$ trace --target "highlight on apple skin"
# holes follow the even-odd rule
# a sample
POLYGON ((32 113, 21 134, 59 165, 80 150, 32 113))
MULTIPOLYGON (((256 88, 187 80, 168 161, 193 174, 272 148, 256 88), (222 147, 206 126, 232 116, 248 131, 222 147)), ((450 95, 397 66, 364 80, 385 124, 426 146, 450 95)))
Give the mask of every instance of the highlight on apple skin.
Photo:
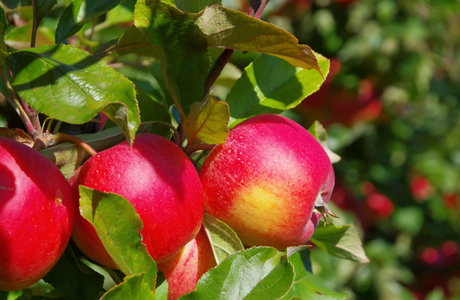
POLYGON ((168 300, 172 300, 177 299, 183 295, 195 290, 198 281, 204 273, 217 265, 212 248, 204 228, 202 227, 196 237, 191 241, 171 258, 165 262, 158 264, 158 269, 163 272, 168 284, 168 300))
POLYGON ((75 205, 71 190, 64 176, 54 164, 38 152, 18 142, 0 136, 0 280, 0 290, 13 291, 24 289, 40 280, 56 263, 63 253, 70 238, 74 222, 75 210, 75 205))
POLYGON ((279 115, 265 114, 247 119, 232 129, 225 143, 215 147, 204 162, 200 172, 200 177, 203 187, 205 211, 226 223, 236 232, 245 246, 264 245, 281 249, 306 243, 312 235, 319 221, 321 215, 312 211, 317 201, 327 203, 334 187, 334 174, 331 162, 319 142, 304 128, 293 121, 279 115))
MULTIPOLYGON (((79 199, 79 185, 105 192, 116 193, 126 198, 134 207, 143 222, 142 237, 149 253, 156 262, 166 261, 196 236, 201 226, 204 211, 201 184, 196 170, 187 156, 176 144, 158 135, 145 133, 137 134, 131 150, 127 141, 94 155, 77 170, 69 180, 75 199, 79 199)), ((78 247, 89 257, 102 265, 112 268, 117 268, 115 263, 103 246, 93 226, 78 213, 72 238, 78 247)))

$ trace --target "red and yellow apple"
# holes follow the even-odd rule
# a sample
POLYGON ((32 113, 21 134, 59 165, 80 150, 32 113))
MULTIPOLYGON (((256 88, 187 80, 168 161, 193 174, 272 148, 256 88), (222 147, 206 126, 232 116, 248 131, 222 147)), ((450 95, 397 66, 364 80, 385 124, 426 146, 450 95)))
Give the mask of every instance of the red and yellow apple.
MULTIPOLYGON (((125 141, 93 156, 69 179, 75 198, 79 199, 79 185, 105 192, 116 193, 126 198, 133 206, 143 222, 142 237, 149 253, 156 262, 166 261, 195 237, 201 226, 203 215, 203 200, 201 184, 196 170, 190 160, 178 146, 170 141, 160 136, 152 134, 137 134, 131 150, 129 143, 125 141)), ((103 246, 93 226, 78 213, 72 238, 80 249, 92 259, 110 268, 117 268, 115 263, 103 246)))
POLYGON ((70 238, 74 222, 75 205, 70 187, 63 175, 56 166, 38 152, 20 143, 0 136, 0 280, 0 290, 13 291, 24 289, 40 280, 55 264, 63 253, 70 238))
POLYGON ((202 227, 197 236, 171 258, 165 262, 158 264, 158 269, 163 272, 168 284, 168 300, 172 300, 177 299, 183 295, 188 293, 194 290, 198 281, 204 273, 217 265, 210 243, 204 228, 202 227))
POLYGON ((320 219, 320 215, 312 210, 317 202, 328 203, 334 184, 334 173, 330 160, 320 144, 307 130, 293 121, 279 115, 265 114, 247 119, 232 129, 225 143, 215 147, 205 160, 200 172, 200 177, 203 187, 205 211, 226 223, 236 232, 246 246, 261 245, 271 246, 281 249, 306 243, 312 235, 320 219))

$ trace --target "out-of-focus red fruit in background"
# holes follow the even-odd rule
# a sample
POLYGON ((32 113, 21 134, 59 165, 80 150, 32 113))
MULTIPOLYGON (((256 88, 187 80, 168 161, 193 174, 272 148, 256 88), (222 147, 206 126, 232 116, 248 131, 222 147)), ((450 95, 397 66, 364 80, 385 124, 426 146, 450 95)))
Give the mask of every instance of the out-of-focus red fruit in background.
POLYGON ((365 181, 360 184, 360 190, 363 195, 368 195, 376 192, 376 188, 375 187, 372 183, 368 181, 365 181))
POLYGON ((455 193, 446 193, 442 195, 443 201, 446 206, 450 208, 458 208, 459 206, 459 196, 455 193))
POLYGON ((412 194, 416 200, 420 200, 421 201, 425 200, 430 196, 431 192, 431 185, 429 181, 425 178, 417 175, 413 177, 410 181, 410 187, 412 194))
POLYGON ((382 194, 378 193, 375 193, 368 195, 366 199, 366 205, 369 209, 370 212, 374 217, 379 218, 387 218, 392 215, 394 208, 394 206, 391 200, 386 196, 382 194))
POLYGON ((340 72, 341 66, 340 61, 336 58, 331 58, 331 65, 329 74, 319 91, 306 98, 297 108, 297 112, 305 118, 306 126, 317 120, 326 127, 334 123, 339 123, 345 126, 350 127, 360 122, 367 122, 372 121, 378 118, 382 111, 382 104, 379 98, 379 93, 375 91, 372 81, 366 79, 362 79, 359 84, 359 88, 357 92, 351 89, 341 86, 337 86, 332 82, 334 75, 340 72))

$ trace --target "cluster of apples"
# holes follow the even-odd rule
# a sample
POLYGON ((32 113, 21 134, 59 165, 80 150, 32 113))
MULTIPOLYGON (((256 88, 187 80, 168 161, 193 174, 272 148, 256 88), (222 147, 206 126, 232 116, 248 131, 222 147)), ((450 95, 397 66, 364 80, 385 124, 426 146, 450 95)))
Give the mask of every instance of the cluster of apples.
POLYGON ((133 206, 143 222, 142 237, 149 253, 167 278, 170 292, 168 299, 174 299, 194 289, 201 275, 216 265, 211 246, 204 230, 200 231, 204 210, 228 224, 248 247, 259 245, 272 246, 281 250, 306 243, 312 235, 321 216, 314 208, 327 215, 327 206, 334 184, 334 172, 327 154, 313 136, 299 124, 281 116, 266 114, 253 117, 239 124, 231 130, 226 142, 215 147, 205 160, 199 174, 185 153, 173 142, 153 134, 138 134, 131 148, 127 141, 92 156, 67 181, 57 167, 36 151, 10 139, 0 138, 0 244, 0 290, 17 290, 25 288, 42 278, 53 266, 62 254, 71 236, 75 243, 88 257, 107 267, 116 268, 116 264, 104 248, 92 225, 81 216, 78 209, 79 185, 106 192, 116 193, 126 198, 133 206))

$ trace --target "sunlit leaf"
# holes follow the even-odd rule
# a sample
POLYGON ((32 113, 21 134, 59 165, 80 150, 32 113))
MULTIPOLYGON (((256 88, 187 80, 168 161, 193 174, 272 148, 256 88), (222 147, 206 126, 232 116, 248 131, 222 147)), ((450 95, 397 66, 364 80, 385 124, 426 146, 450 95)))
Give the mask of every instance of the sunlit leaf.
POLYGON ((294 273, 291 263, 285 258, 284 253, 269 247, 258 247, 235 253, 231 255, 216 267, 210 270, 202 276, 197 285, 196 290, 181 297, 180 300, 187 300, 198 299, 202 300, 229 299, 265 300, 278 299, 287 293, 293 283, 294 273))
POLYGON ((74 0, 64 9, 56 29, 56 36, 55 41, 57 44, 68 38, 78 32, 82 28, 85 23, 117 6, 121 0, 93 0, 89 1, 83 0, 74 0))
MULTIPOLYGON (((19 27, 14 28, 5 35, 5 44, 10 47, 14 49, 19 50, 25 49, 30 47, 32 34, 33 21, 32 20, 19 27)), ((38 47, 46 45, 50 45, 54 44, 53 37, 53 32, 48 28, 44 27, 40 27, 37 31, 36 42, 36 47, 38 47)))
POLYGON ((196 16, 196 22, 206 36, 209 47, 226 48, 248 51, 254 51, 273 55, 282 58, 294 66, 306 69, 314 69, 321 73, 317 60, 311 49, 306 45, 299 45, 297 39, 290 33, 274 25, 249 16, 247 14, 216 5, 207 8, 196 16))
POLYGON ((190 144, 202 143, 213 144, 220 144, 225 142, 229 132, 228 124, 229 120, 229 108, 227 103, 217 100, 211 94, 202 102, 196 102, 191 106, 189 115, 186 118, 183 123, 184 132, 190 144))
POLYGON ((155 300, 156 298, 152 290, 146 282, 144 281, 145 273, 141 273, 125 277, 123 282, 119 284, 112 288, 108 291, 102 296, 101 300, 125 300, 129 299, 150 300, 155 300))
POLYGON ((140 123, 139 112, 133 83, 98 59, 92 56, 87 52, 72 46, 60 44, 29 49, 13 53, 7 59, 13 74, 12 87, 34 109, 55 119, 74 124, 81 124, 89 121, 96 116, 99 111, 103 112, 122 129, 131 142, 140 123))
POLYGON ((123 197, 119 195, 111 193, 105 193, 82 186, 79 186, 80 196, 80 214, 93 225, 105 248, 112 258, 119 269, 126 275, 133 275, 145 272, 145 281, 150 286, 150 290, 154 290, 157 269, 155 263, 148 253, 145 244, 141 243, 141 236, 140 232, 143 226, 140 218, 132 205, 123 197))
POLYGON ((205 6, 210 6, 215 4, 220 5, 222 5, 222 0, 175 0, 176 7, 182 10, 183 11, 185 11, 193 13, 197 13, 207 7, 205 6))
POLYGON ((356 227, 352 224, 337 226, 335 224, 331 223, 324 227, 322 221, 321 221, 310 240, 311 242, 324 251, 334 256, 345 259, 362 263, 368 263, 369 261, 363 249, 362 242, 356 227))
POLYGON ((338 300, 347 299, 347 294, 341 293, 336 292, 326 286, 310 272, 306 270, 302 261, 302 256, 308 256, 309 251, 304 251, 296 253, 289 258, 294 267, 295 273, 295 278, 294 283, 291 289, 281 300, 296 299, 295 297, 300 297, 297 299, 320 300, 338 300))
POLYGON ((134 16, 134 23, 155 47, 160 59, 163 77, 166 83, 167 91, 163 90, 166 95, 169 91, 167 98, 169 104, 175 104, 180 114, 183 120, 188 113, 191 105, 195 102, 200 101, 203 95, 204 85, 204 81, 210 66, 210 57, 207 51, 206 39, 201 31, 189 15, 170 5, 156 0, 139 0, 136 5, 134 16))
MULTIPOLYGON (((244 120, 259 114, 270 113, 274 113, 278 114, 294 107, 301 103, 306 97, 319 89, 324 80, 320 74, 314 70, 309 70, 301 68, 296 68, 280 58, 266 55, 261 55, 245 69, 241 77, 235 83, 225 101, 229 104, 231 114, 230 127, 233 127, 244 120)), ((329 60, 318 54, 317 53, 318 60, 323 74, 327 74, 329 69, 329 60)))
POLYGON ((228 225, 209 214, 205 212, 204 214, 203 223, 205 230, 214 253, 217 264, 221 263, 223 260, 233 253, 239 251, 244 250, 244 247, 236 234, 228 225))
POLYGON ((127 29, 119 39, 113 40, 107 43, 100 46, 96 51, 94 55, 98 57, 102 57, 108 55, 119 52, 122 54, 127 53, 135 53, 139 55, 158 57, 158 55, 153 47, 149 41, 143 34, 136 26, 132 25, 127 29))

